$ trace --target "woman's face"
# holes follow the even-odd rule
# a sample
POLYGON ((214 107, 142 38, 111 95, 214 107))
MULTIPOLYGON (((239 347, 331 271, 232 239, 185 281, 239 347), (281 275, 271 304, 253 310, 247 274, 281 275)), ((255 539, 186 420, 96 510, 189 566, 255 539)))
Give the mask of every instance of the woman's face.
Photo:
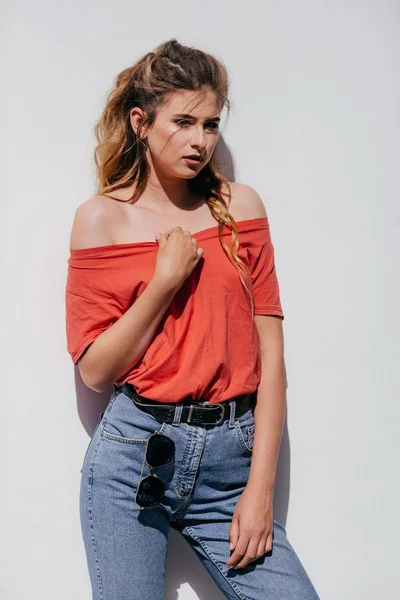
MULTIPOLYGON (((184 91, 172 94, 167 103, 160 109, 152 126, 144 132, 148 142, 148 151, 150 159, 157 171, 162 171, 163 175, 168 177, 193 178, 203 169, 212 156, 219 137, 220 111, 215 94, 210 91, 204 92, 200 97, 198 92, 184 91), (191 163, 184 160, 184 156, 201 154, 203 161, 191 163)), ((130 118, 133 119, 137 109, 132 109, 130 118)))

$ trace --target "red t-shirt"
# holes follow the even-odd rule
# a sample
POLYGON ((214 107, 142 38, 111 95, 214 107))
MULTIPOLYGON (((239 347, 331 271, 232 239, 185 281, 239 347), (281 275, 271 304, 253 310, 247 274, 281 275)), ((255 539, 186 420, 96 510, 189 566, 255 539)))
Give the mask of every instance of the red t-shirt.
MULTIPOLYGON (((192 234, 205 253, 173 298, 158 327, 147 350, 136 364, 114 383, 118 385, 128 382, 133 384, 140 395, 162 402, 177 402, 187 396, 192 396, 193 400, 205 400, 213 403, 223 401, 234 396, 255 391, 260 381, 261 373, 260 339, 251 311, 250 299, 239 278, 238 272, 221 248, 217 225, 192 234)), ((75 365, 94 339, 119 319, 142 293, 154 274, 158 245, 157 241, 118 244, 71 250, 65 291, 67 348, 75 365)), ((251 269, 252 290, 256 315, 277 315, 284 318, 280 301, 279 288, 274 262, 274 253, 267 216, 237 221, 240 247, 237 254, 251 269)), ((229 248, 231 231, 224 226, 223 236, 229 248)))

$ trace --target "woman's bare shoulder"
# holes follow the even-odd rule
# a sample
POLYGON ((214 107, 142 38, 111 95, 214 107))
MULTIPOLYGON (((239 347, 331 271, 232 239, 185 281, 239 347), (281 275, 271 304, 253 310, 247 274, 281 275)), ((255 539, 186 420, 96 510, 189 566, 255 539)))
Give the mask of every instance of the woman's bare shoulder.
POLYGON ((231 189, 232 197, 231 205, 232 209, 231 212, 234 216, 235 220, 241 220, 265 217, 267 216, 265 204, 260 196, 252 186, 238 182, 228 182, 231 189))
POLYGON ((73 221, 70 238, 70 249, 79 249, 112 244, 114 227, 119 217, 119 210, 118 203, 105 196, 99 195, 95 195, 81 203, 76 209, 73 221))

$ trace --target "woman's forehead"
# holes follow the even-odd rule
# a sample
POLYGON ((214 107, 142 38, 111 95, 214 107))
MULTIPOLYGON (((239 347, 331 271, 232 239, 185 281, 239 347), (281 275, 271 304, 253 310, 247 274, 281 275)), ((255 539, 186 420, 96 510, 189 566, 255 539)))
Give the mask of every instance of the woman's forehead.
POLYGON ((218 116, 220 112, 220 108, 218 104, 216 94, 210 90, 200 92, 184 90, 172 94, 163 110, 171 115, 190 115, 196 118, 204 118, 218 116))

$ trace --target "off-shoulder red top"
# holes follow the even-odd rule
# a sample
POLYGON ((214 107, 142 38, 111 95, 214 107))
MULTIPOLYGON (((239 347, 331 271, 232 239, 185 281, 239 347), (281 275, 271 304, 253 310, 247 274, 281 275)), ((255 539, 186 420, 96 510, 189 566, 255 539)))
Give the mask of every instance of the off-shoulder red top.
MULTIPOLYGON (((192 396, 193 401, 206 400, 217 403, 234 396, 254 391, 259 385, 261 374, 261 362, 259 336, 251 311, 250 300, 240 281, 237 271, 220 246, 217 225, 191 234, 204 250, 204 254, 192 272, 175 295, 161 321, 150 344, 141 359, 114 384, 120 385, 126 382, 132 383, 140 395, 162 402, 177 402, 187 396, 192 396)), ((142 293, 153 276, 158 248, 158 241, 146 241, 70 250, 65 292, 67 349, 75 365, 96 337, 117 321, 142 293)), ((240 245, 238 254, 251 270, 252 290, 256 315, 277 315, 284 319, 274 261, 274 248, 271 240, 268 217, 237 221, 240 245)), ((229 247, 231 231, 225 226, 223 236, 229 247)))

